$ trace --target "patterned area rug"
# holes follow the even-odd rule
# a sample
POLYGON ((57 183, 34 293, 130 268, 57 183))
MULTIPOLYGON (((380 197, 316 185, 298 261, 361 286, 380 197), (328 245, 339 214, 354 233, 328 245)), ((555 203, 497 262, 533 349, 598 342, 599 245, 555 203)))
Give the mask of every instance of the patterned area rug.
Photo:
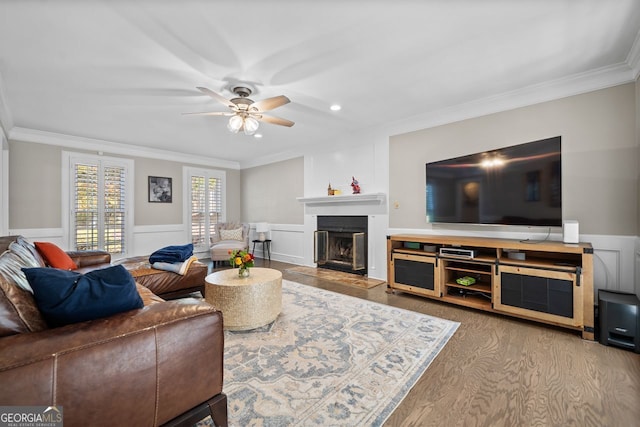
POLYGON ((322 268, 318 268, 302 266, 292 267, 286 270, 290 272, 315 277, 327 280, 334 281, 368 289, 375 287, 386 282, 385 281, 366 277, 359 275, 322 268))
POLYGON ((457 329, 458 323, 283 280, 283 309, 277 320, 270 325, 253 331, 225 333, 224 390, 228 397, 229 422, 231 426, 380 426, 399 404, 457 329))

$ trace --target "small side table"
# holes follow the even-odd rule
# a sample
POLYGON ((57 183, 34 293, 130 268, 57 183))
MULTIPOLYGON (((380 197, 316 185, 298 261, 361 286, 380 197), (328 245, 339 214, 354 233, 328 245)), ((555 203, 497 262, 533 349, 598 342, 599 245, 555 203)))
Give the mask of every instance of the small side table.
POLYGON ((262 249, 263 255, 265 252, 268 256, 268 260, 270 261, 271 260, 270 255, 270 251, 271 239, 266 239, 263 241, 259 240, 255 239, 257 240, 252 240, 253 244, 253 248, 252 253, 255 253, 255 249, 256 243, 262 243, 262 249), (265 250, 266 247, 266 252, 265 250))

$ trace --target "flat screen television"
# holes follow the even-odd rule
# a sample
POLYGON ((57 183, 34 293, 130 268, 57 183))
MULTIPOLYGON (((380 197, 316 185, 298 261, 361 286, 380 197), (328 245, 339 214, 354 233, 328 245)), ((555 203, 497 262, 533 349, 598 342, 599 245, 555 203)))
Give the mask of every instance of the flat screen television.
POLYGON ((427 221, 431 223, 447 223, 488 224, 540 226, 562 226, 562 199, 561 136, 426 164, 426 201, 427 221))

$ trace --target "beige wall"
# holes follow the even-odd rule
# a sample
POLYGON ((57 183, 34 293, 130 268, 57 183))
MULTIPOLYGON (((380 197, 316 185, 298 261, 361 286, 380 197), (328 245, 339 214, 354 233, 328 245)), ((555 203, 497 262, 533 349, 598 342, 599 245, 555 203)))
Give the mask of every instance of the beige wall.
POLYGON ((183 208, 183 179, 182 164, 174 162, 151 159, 135 158, 135 187, 134 224, 139 225, 182 224, 183 208), (152 203, 148 202, 148 176, 168 177, 172 179, 172 203, 152 203))
POLYGON ((241 170, 242 220, 246 222, 267 222, 277 224, 304 224, 304 212, 302 204, 295 199, 304 195, 304 159, 301 157, 257 167, 241 170))
POLYGON ((226 188, 226 202, 227 206, 226 219, 228 221, 242 221, 241 208, 242 199, 241 178, 241 172, 238 170, 226 170, 226 179, 227 183, 226 188))
POLYGON ((47 145, 9 141, 9 229, 41 228, 61 228, 61 148, 47 145))
MULTIPOLYGON (((9 141, 9 229, 58 228, 62 227, 61 211, 62 163, 62 147, 18 141, 9 141)), ((135 175, 134 180, 134 226, 182 224, 183 208, 183 163, 135 157, 127 157, 133 159, 135 175), (172 203, 148 203, 148 176, 172 177, 172 203)), ((239 220, 240 216, 240 172, 236 170, 226 170, 227 218, 239 220)), ((106 156, 128 158, 125 156, 115 156, 105 152, 106 156)), ((195 167, 203 168, 202 164, 195 167)))
POLYGON ((389 150, 390 174, 390 228, 427 228, 425 206, 425 163, 556 136, 562 136, 563 163, 563 218, 579 220, 581 234, 637 235, 639 226, 638 211, 638 143, 636 137, 636 88, 633 83, 459 122, 391 137, 389 150))
POLYGON ((240 215, 240 171, 197 165, 191 165, 169 161, 140 158, 134 158, 135 162, 136 185, 135 190, 136 195, 135 206, 135 225, 149 225, 182 224, 184 195, 183 188, 183 166, 191 166, 201 169, 223 170, 226 174, 226 187, 227 219, 239 221, 240 215), (172 203, 148 203, 148 176, 172 177, 172 203))

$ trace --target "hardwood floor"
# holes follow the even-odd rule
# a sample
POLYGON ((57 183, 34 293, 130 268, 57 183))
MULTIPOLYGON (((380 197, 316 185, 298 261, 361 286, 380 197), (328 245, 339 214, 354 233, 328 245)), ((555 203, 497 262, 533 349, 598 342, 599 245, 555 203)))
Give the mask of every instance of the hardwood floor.
POLYGON ((422 313, 460 322, 458 330, 387 421, 386 426, 640 426, 640 354, 581 339, 577 333, 522 320, 455 306, 407 294, 386 294, 386 284, 369 290, 288 272, 293 265, 280 262, 257 259, 256 265, 279 269, 285 279, 422 313))

